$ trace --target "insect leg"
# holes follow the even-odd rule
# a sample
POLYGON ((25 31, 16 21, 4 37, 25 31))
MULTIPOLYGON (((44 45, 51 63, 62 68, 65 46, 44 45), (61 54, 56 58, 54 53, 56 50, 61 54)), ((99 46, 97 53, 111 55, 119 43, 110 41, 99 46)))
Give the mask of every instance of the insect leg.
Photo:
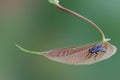
POLYGON ((98 54, 96 51, 94 58, 95 61, 98 54))
POLYGON ((89 53, 85 56, 88 58, 90 58, 93 54, 94 53, 89 53))

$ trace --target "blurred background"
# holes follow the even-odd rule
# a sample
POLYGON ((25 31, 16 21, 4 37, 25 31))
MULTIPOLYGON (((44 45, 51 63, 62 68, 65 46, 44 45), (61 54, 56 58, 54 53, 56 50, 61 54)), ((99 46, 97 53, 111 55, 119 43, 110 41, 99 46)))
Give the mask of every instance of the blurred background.
POLYGON ((49 0, 0 0, 0 80, 120 80, 120 56, 119 52, 120 42, 120 35, 119 37, 120 31, 120 0, 60 0, 62 5, 81 14, 90 19, 98 25, 100 26, 100 27, 104 32, 106 36, 106 37, 111 38, 111 39, 110 43, 114 44, 118 49, 117 53, 111 58, 107 60, 91 65, 85 66, 77 65, 79 66, 69 65, 63 64, 52 61, 42 56, 27 54, 18 49, 15 45, 16 43, 27 49, 31 50, 40 51, 44 51, 63 47, 76 46, 80 46, 89 43, 99 41, 101 37, 97 31, 89 25, 83 21, 75 17, 65 13, 59 10, 54 6, 47 1, 49 0))

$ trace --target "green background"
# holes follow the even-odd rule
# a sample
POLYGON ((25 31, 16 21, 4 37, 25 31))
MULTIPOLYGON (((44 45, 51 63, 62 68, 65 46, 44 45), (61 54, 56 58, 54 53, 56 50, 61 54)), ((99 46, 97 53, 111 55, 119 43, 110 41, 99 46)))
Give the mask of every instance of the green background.
POLYGON ((27 49, 39 51, 44 51, 63 47, 76 46, 84 45, 85 44, 98 41, 100 40, 100 36, 98 32, 93 28, 89 25, 83 21, 77 18, 65 13, 61 11, 56 8, 46 0, 3 0, 3 2, 0 2, 0 80, 120 80, 120 56, 119 52, 120 42, 120 7, 120 0, 60 0, 62 5, 79 13, 80 13, 90 19, 98 25, 100 26, 100 27, 104 32, 106 36, 106 37, 111 38, 111 39, 110 43, 114 44, 118 49, 117 53, 111 58, 107 60, 91 65, 77 65, 79 66, 72 65, 68 65, 59 63, 49 60, 46 58, 42 56, 27 54, 19 50, 15 45, 16 43, 27 49))

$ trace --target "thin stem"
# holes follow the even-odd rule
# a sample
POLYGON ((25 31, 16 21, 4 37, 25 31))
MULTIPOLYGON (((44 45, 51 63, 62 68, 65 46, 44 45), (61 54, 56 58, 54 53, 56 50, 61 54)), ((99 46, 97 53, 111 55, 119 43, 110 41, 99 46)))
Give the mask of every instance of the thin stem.
POLYGON ((87 18, 73 11, 63 7, 58 3, 53 4, 59 9, 70 14, 75 16, 83 20, 91 25, 98 30, 98 31, 101 35, 102 40, 104 43, 105 39, 105 36, 102 30, 93 22, 87 18))
POLYGON ((41 52, 31 51, 23 48, 20 46, 16 44, 17 47, 21 50, 27 53, 35 54, 40 55, 43 53, 41 52))

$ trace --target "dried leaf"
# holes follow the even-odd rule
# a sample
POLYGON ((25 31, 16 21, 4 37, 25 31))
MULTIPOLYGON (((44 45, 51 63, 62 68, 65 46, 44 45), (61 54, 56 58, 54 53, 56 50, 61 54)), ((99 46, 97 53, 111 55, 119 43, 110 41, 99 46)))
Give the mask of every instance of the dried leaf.
POLYGON ((93 53, 89 53, 89 49, 93 47, 98 44, 98 43, 89 44, 82 47, 76 47, 68 48, 60 49, 49 51, 47 51, 43 52, 42 56, 43 55, 48 58, 55 61, 67 64, 73 64, 78 65, 87 64, 91 64, 107 59, 111 57, 116 52, 117 48, 111 44, 107 42, 103 42, 105 43, 100 43, 99 44, 103 45, 101 46, 106 49, 106 52, 98 52, 98 53, 97 55, 93 53))

